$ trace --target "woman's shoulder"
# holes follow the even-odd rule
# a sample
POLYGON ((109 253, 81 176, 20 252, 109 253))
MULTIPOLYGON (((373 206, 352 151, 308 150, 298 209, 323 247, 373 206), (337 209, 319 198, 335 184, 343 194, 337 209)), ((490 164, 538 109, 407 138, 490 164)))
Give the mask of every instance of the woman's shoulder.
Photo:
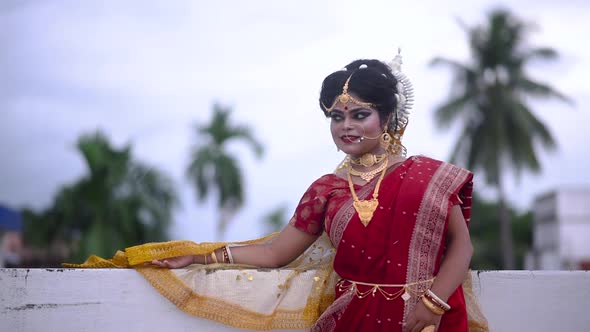
POLYGON ((338 184, 343 181, 345 180, 343 179, 335 173, 328 173, 323 175, 318 178, 313 182, 312 182, 311 186, 333 186, 338 184))
POLYGON ((439 167, 443 166, 447 168, 453 168, 459 170, 465 171, 471 173, 470 171, 460 166, 458 166, 449 162, 444 161, 433 158, 423 155, 415 155, 417 156, 412 156, 407 159, 410 159, 415 166, 425 164, 427 165, 431 165, 438 168, 439 167))
POLYGON ((303 200, 307 200, 310 196, 317 197, 325 197, 329 196, 332 191, 339 188, 344 186, 343 181, 344 181, 334 174, 325 174, 318 178, 310 184, 303 197, 303 200))
POLYGON ((413 163, 420 164, 427 164, 440 165, 445 162, 425 155, 414 155, 407 158, 413 163))
POLYGON ((413 160, 408 167, 408 173, 415 178, 427 179, 429 184, 430 183, 443 188, 449 189, 451 192, 455 192, 459 188, 468 183, 472 183, 473 177, 473 173, 465 168, 443 161, 423 156, 415 156, 408 158, 413 160))

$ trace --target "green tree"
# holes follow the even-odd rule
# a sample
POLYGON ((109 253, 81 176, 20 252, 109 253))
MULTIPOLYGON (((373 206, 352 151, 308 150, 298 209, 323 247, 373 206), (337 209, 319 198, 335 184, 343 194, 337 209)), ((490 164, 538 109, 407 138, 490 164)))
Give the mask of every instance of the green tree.
POLYGON ((451 156, 451 161, 461 164, 475 171, 481 171, 485 176, 486 182, 497 189, 503 265, 507 270, 515 267, 513 243, 510 216, 508 209, 504 182, 506 171, 511 169, 518 179, 523 170, 538 172, 541 166, 538 159, 538 149, 543 148, 550 150, 557 144, 547 127, 536 117, 527 102, 533 97, 556 98, 569 103, 568 98, 549 85, 535 80, 529 76, 525 69, 534 60, 554 60, 559 56, 553 48, 530 48, 525 41, 530 28, 506 10, 496 10, 491 12, 486 23, 478 26, 465 28, 468 35, 471 54, 471 62, 464 64, 449 59, 438 57, 432 60, 432 65, 446 65, 452 69, 454 80, 449 99, 435 110, 436 123, 442 128, 447 128, 453 123, 459 122, 462 128, 451 156))
POLYGON ((187 172, 188 177, 196 190, 198 201, 203 202, 214 191, 216 192, 219 217, 217 224, 217 235, 218 241, 222 239, 231 218, 244 202, 243 175, 238 162, 227 150, 229 144, 233 142, 243 142, 253 149, 256 157, 260 158, 263 153, 263 146, 254 138, 250 128, 244 125, 235 125, 230 122, 231 109, 215 104, 213 108, 213 117, 209 125, 197 125, 195 129, 198 137, 197 143, 192 147, 191 160, 187 172))
MULTIPOLYGON (((503 265, 501 248, 497 245, 500 241, 500 233, 497 226, 498 214, 498 203, 484 200, 477 195, 473 195, 472 218, 473 222, 469 225, 471 237, 475 250, 471 262, 471 268, 475 270, 494 270, 501 269, 503 265)), ((533 213, 528 210, 521 214, 509 206, 508 210, 511 217, 513 228, 513 236, 515 247, 515 268, 520 269, 524 269, 524 259, 527 252, 532 246, 533 213)))
POLYGON ((87 174, 73 184, 62 188, 56 195, 53 205, 40 213, 26 210, 25 239, 38 246, 46 246, 61 243, 70 244, 75 255, 73 259, 82 259, 92 254, 109 257, 118 249, 146 242, 161 241, 168 239, 166 231, 172 220, 172 210, 177 200, 171 181, 163 174, 132 159, 130 145, 120 149, 113 148, 106 137, 101 132, 82 136, 78 141, 77 147, 82 156, 88 170, 87 174))

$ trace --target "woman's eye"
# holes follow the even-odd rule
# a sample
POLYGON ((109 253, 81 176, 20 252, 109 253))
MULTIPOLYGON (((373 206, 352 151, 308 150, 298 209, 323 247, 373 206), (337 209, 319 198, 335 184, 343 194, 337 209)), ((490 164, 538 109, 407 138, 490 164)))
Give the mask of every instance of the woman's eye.
POLYGON ((371 114, 369 113, 359 112, 361 113, 356 113, 354 116, 355 119, 360 120, 361 120, 369 116, 371 114))
POLYGON ((330 116, 333 121, 340 121, 342 120, 342 116, 341 116, 337 114, 331 114, 331 116, 330 116))

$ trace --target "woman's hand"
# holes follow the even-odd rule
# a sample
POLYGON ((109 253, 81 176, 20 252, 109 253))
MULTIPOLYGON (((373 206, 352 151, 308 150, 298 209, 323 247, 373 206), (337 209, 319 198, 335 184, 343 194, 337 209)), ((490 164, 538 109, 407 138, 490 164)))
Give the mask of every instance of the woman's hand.
POLYGON ((194 255, 188 255, 182 256, 173 257, 162 260, 154 260, 149 263, 164 268, 176 269, 177 268, 182 268, 195 263, 195 259, 194 255))
POLYGON ((409 315, 408 320, 404 328, 404 332, 419 332, 427 326, 434 325, 438 328, 440 322, 441 316, 437 315, 431 312, 420 300, 415 307, 414 311, 409 315))

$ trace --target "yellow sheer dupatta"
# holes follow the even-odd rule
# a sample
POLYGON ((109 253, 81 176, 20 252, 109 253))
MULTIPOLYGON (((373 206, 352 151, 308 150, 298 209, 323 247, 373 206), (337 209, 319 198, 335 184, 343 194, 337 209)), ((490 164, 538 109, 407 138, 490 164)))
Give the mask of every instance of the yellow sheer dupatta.
MULTIPOLYGON (((274 233, 268 236, 250 241, 234 242, 195 243, 190 241, 174 241, 159 243, 152 243, 131 247, 116 253, 111 260, 92 255, 83 264, 63 264, 64 267, 77 268, 135 268, 160 293, 183 311, 189 314, 219 322, 234 327, 253 330, 292 329, 309 329, 334 299, 334 290, 338 277, 332 268, 335 251, 328 237, 325 233, 299 257, 289 265, 279 269, 257 269, 250 266, 220 264, 200 265, 196 264, 183 269, 172 270, 143 265, 147 262, 185 255, 203 255, 229 244, 233 246, 271 242, 278 233, 274 233)), ((470 332, 482 332, 489 331, 487 322, 479 306, 471 285, 471 273, 468 273, 463 284, 469 319, 470 332)))
POLYGON ((278 233, 274 233, 268 236, 255 240, 240 242, 195 243, 188 241, 174 241, 159 243, 150 243, 132 247, 117 252, 113 258, 107 259, 92 255, 83 264, 63 264, 64 267, 81 268, 133 268, 143 275, 150 284, 180 309, 189 314, 223 323, 230 326, 253 330, 290 329, 308 329, 313 325, 320 315, 334 300, 334 289, 337 278, 332 266, 335 251, 325 233, 299 257, 289 265, 279 269, 257 269, 250 266, 219 264, 202 265, 196 264, 183 269, 172 270, 143 265, 147 262, 184 255, 196 255, 207 254, 228 244, 234 246, 261 243, 272 241, 278 233))

